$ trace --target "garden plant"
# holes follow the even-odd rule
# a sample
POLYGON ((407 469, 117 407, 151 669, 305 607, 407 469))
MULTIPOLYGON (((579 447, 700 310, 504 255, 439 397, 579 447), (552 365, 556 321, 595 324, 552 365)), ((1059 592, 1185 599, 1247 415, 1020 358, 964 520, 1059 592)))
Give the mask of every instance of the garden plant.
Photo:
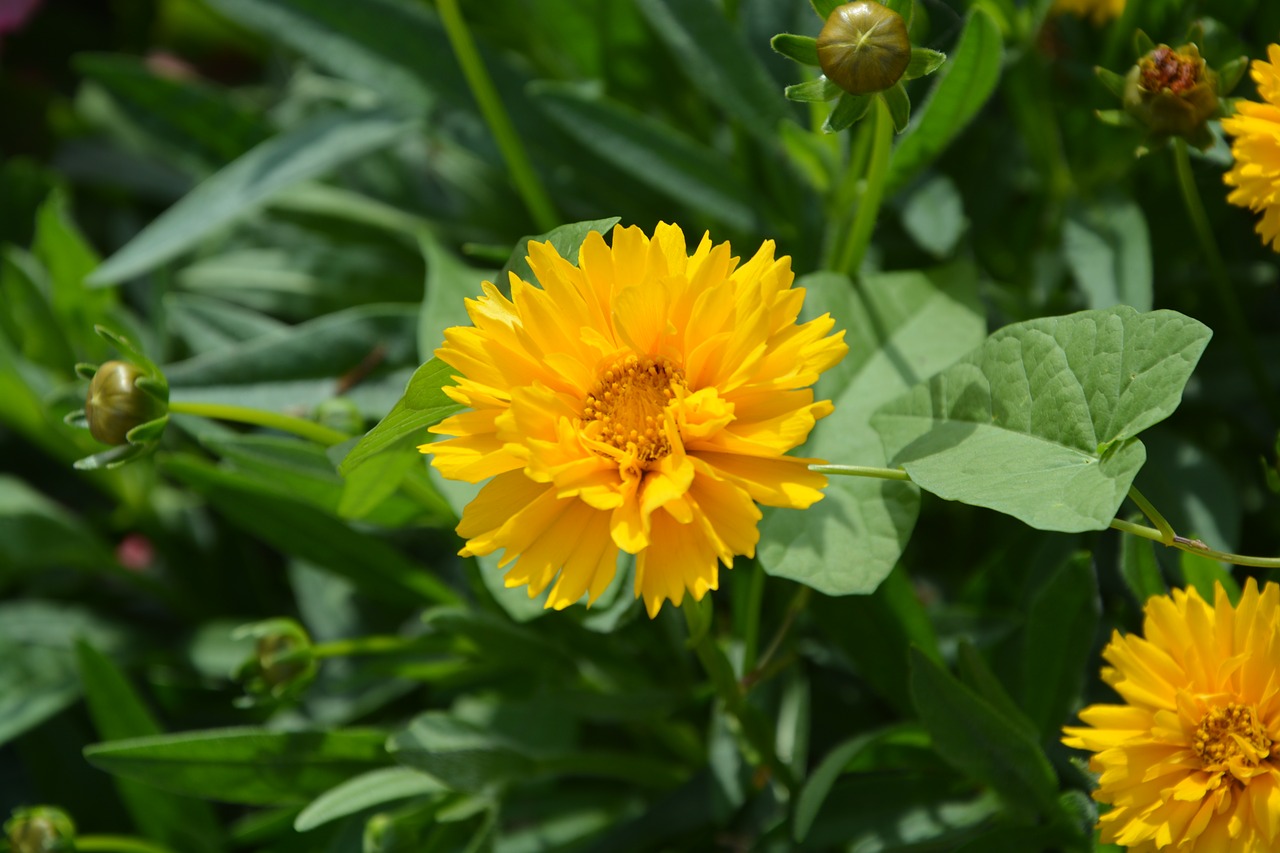
POLYGON ((1280 2, 1249 0, 0 0, 0 734, 0 850, 138 853, 483 853, 705 851, 1266 853, 1280 846, 1280 2))

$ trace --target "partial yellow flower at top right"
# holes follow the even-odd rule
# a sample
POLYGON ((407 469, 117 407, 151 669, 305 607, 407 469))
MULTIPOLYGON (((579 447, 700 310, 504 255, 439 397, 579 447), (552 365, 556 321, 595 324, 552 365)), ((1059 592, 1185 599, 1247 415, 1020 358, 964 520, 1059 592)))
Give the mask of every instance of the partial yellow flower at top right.
POLYGON ((1055 0, 1052 8, 1055 13, 1067 13, 1082 17, 1088 17, 1094 26, 1101 26, 1111 20, 1120 16, 1125 6, 1125 0, 1055 0))
POLYGON ((1234 137, 1231 150, 1236 164, 1224 177, 1226 183, 1235 188, 1228 196, 1229 202, 1263 215, 1256 228, 1265 243, 1280 253, 1280 45, 1273 44, 1268 47, 1269 62, 1254 60, 1251 65, 1251 75, 1258 85, 1259 94, 1265 104, 1242 100, 1236 102, 1236 114, 1221 121, 1223 131, 1234 137))

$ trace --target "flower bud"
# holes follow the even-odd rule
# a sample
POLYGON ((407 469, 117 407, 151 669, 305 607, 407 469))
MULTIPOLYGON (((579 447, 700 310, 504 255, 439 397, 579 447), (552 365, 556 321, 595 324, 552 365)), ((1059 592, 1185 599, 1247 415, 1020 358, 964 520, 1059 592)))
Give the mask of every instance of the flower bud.
POLYGON ((3 828, 13 853, 57 853, 61 851, 74 851, 76 831, 73 823, 66 813, 59 809, 47 806, 38 806, 28 808, 16 809, 3 828))
POLYGON ((135 385, 138 379, 148 375, 133 363, 112 360, 105 363, 98 368, 91 381, 85 404, 85 416, 90 432, 98 441, 115 446, 126 444, 127 432, 164 414, 164 405, 153 396, 135 385))
POLYGON ((1161 43, 1142 57, 1126 76, 1123 97, 1123 109, 1152 134, 1158 136, 1179 136, 1197 143, 1205 132, 1205 121, 1219 114, 1218 75, 1208 67, 1193 43, 1175 49, 1161 43))
POLYGON ((846 91, 856 95, 873 93, 888 89, 901 79, 911 60, 912 50, 905 21, 898 13, 872 0, 860 0, 836 7, 828 17, 817 39, 817 50, 820 65, 826 77, 846 91))
POLYGON ((308 686, 317 673, 315 658, 311 655, 312 641, 304 628, 292 619, 278 618, 240 627, 232 635, 234 639, 256 638, 255 653, 240 666, 237 676, 251 696, 264 697, 279 701, 294 698, 308 686))

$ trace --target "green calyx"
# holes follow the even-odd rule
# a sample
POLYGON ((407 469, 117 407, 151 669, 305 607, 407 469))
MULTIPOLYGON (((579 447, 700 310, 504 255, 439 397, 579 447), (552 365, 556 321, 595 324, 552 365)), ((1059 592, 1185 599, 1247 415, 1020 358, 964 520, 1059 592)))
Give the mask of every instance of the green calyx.
POLYGON ((115 346, 127 360, 112 360, 100 365, 76 364, 76 373, 89 381, 84 409, 71 412, 64 420, 70 425, 87 429, 96 440, 112 448, 77 461, 74 466, 81 470, 116 467, 154 450, 168 423, 168 407, 169 391, 167 381, 158 367, 127 339, 99 325, 94 331, 115 346))

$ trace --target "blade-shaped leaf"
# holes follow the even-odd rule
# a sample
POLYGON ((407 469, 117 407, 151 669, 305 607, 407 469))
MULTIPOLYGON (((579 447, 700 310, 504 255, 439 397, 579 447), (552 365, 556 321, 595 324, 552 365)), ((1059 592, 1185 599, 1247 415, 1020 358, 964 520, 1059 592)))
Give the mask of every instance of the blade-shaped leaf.
POLYGON ((1111 199, 1069 208, 1063 228, 1063 248, 1065 257, 1078 286, 1086 294, 1090 308, 1107 308, 1117 304, 1126 304, 1143 311, 1152 309, 1153 267, 1146 219, 1140 207, 1130 199, 1111 199))
POLYGON ((1182 390, 1212 333, 1202 323, 1167 309, 1143 314, 1123 305, 1110 309, 1029 321, 1004 328, 959 363, 879 410, 872 420, 892 461, 905 467, 915 483, 941 497, 1009 513, 1035 528, 1074 532, 1108 527, 1146 456, 1137 434, 1168 416, 1180 402, 1182 390))
POLYGON ((87 746, 84 757, 99 769, 176 793, 222 801, 252 805, 278 805, 303 804, 357 774, 390 764, 384 747, 385 735, 380 731, 353 729, 329 732, 304 731, 278 732, 253 728, 234 728, 129 739, 87 746))
POLYGON ((1003 41, 998 25, 981 6, 975 6, 968 15, 964 31, 949 62, 945 65, 934 88, 915 111, 915 119, 894 149, 886 181, 889 192, 901 187, 937 157, 977 114, 993 91, 999 79, 1003 60, 1003 41))
POLYGON ((340 165, 392 143, 418 126, 416 122, 380 112, 363 113, 333 113, 321 115, 286 133, 263 142, 209 178, 137 234, 128 244, 102 264, 87 280, 94 285, 114 284, 144 273, 196 246, 203 238, 259 209, 275 192, 330 171, 340 165))
POLYGON ((322 794, 314 800, 295 818, 294 827, 298 832, 306 832, 317 827, 372 807, 401 800, 443 792, 449 789, 432 777, 414 769, 403 767, 390 767, 371 771, 349 780, 322 794))

